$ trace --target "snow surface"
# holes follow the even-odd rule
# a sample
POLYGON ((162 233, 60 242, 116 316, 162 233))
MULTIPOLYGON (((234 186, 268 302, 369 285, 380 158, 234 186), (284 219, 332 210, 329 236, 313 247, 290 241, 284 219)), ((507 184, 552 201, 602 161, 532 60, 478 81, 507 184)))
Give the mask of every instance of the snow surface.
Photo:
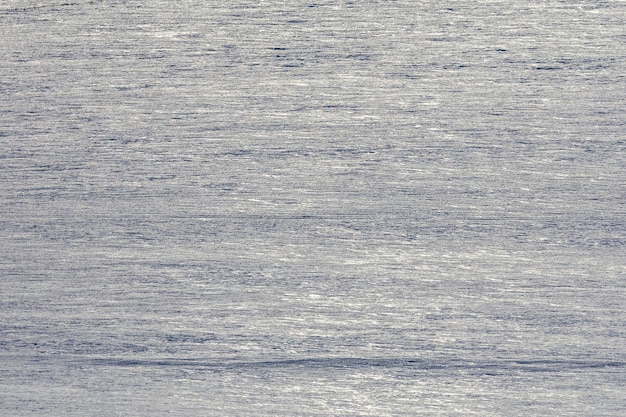
POLYGON ((1 416, 512 416, 626 416, 626 3, 622 1, 265 1, 10 1, 0 4, 0 404, 1 416))

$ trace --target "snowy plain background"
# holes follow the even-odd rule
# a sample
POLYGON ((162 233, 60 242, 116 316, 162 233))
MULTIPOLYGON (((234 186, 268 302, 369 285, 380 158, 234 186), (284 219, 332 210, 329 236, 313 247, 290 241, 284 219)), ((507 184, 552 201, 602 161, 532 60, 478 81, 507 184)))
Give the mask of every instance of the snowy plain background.
POLYGON ((624 416, 626 412, 626 203, 626 2, 573 0, 399 1, 62 1, 2 0, 0 10, 0 416, 193 416, 454 416, 624 416))

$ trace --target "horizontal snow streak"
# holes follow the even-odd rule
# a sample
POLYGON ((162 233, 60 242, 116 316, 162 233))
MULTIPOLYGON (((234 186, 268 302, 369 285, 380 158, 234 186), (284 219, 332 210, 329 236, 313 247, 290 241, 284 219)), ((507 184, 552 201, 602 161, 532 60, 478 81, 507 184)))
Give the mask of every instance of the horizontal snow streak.
POLYGON ((127 367, 180 367, 188 369, 193 368, 211 368, 217 371, 230 370, 253 372, 258 369, 271 368, 286 370, 291 368, 336 369, 353 370, 359 368, 395 368, 423 370, 448 370, 469 371, 497 375, 505 375, 511 372, 562 372, 585 369, 615 369, 623 371, 626 366, 626 362, 607 361, 553 360, 504 360, 485 362, 480 362, 457 360, 442 361, 401 358, 323 358, 297 359, 253 362, 239 361, 222 362, 218 360, 214 361, 205 361, 198 359, 158 359, 142 360, 105 358, 88 360, 70 361, 76 364, 92 364, 96 366, 127 367))

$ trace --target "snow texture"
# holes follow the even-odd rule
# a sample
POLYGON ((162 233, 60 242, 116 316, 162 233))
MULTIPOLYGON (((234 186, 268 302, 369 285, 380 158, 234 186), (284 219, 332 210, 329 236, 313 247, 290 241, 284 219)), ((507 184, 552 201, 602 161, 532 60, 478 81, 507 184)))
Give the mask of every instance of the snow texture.
POLYGON ((0 413, 4 416, 622 416, 626 413, 626 2, 593 0, 245 1, 155 0, 67 1, 3 0, 0 9, 0 413))

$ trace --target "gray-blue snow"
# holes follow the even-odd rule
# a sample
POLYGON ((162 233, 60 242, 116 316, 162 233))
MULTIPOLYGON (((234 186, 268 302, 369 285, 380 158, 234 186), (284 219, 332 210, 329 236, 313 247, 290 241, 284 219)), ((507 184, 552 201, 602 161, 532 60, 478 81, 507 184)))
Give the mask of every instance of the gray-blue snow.
POLYGON ((3 0, 0 13, 0 416, 21 416, 625 416, 626 407, 626 2, 614 0, 365 1, 35 0, 3 0))

